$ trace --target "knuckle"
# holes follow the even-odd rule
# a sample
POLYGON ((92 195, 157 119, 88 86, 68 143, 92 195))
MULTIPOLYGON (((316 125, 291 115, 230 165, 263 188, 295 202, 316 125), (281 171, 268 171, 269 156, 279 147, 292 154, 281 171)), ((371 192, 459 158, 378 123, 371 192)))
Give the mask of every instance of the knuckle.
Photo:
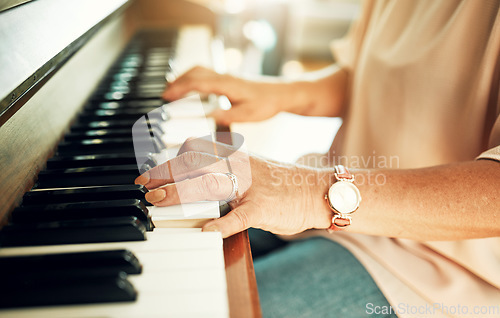
POLYGON ((250 219, 247 213, 244 212, 240 210, 234 210, 233 213, 237 222, 239 227, 243 228, 247 228, 250 227, 250 219))
POLYGON ((198 81, 190 77, 187 77, 184 86, 184 88, 186 92, 198 90, 198 81))
POLYGON ((194 137, 188 137, 184 142, 180 149, 180 152, 183 153, 196 150, 195 149, 195 142, 196 138, 194 137))
POLYGON ((221 184, 218 178, 213 174, 206 174, 202 176, 201 189, 202 193, 208 194, 208 195, 220 197, 222 193, 221 184))
POLYGON ((218 79, 221 82, 230 83, 234 83, 236 82, 236 78, 234 76, 227 74, 223 74, 219 76, 218 79))
POLYGON ((163 165, 160 165, 149 170, 148 172, 148 176, 150 180, 161 179, 166 179, 165 177, 168 172, 165 172, 165 169, 163 165))
POLYGON ((180 157, 181 161, 184 166, 190 170, 195 169, 200 165, 201 159, 200 153, 193 151, 188 151, 183 153, 180 157))
POLYGON ((188 137, 184 143, 186 145, 192 147, 194 146, 195 142, 198 138, 194 137, 188 137))
POLYGON ((202 92, 206 92, 210 90, 212 86, 212 83, 207 81, 198 81, 193 89, 193 90, 197 90, 202 92))
POLYGON ((200 66, 201 65, 198 65, 194 66, 191 70, 191 71, 198 72, 204 70, 204 67, 200 66))

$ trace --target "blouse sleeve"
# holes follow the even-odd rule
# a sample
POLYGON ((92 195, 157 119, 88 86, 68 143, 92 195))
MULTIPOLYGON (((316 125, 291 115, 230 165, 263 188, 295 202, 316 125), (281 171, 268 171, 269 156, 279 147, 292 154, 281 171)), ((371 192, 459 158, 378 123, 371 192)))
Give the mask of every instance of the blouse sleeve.
POLYGON ((495 160, 500 162, 500 115, 498 115, 495 123, 491 131, 489 141, 489 145, 491 148, 485 151, 479 155, 476 159, 488 159, 495 160))
POLYGON ((499 146, 489 149, 478 156, 477 159, 488 159, 495 160, 500 162, 500 146, 499 146))
MULTIPOLYGON (((495 160, 500 162, 500 92, 498 95, 498 101, 496 107, 496 119, 490 132, 488 145, 489 149, 480 154, 476 159, 486 159, 495 160)), ((500 83, 499 85, 499 93, 500 91, 500 83)), ((500 60, 498 64, 500 65, 500 60)))
POLYGON ((351 26, 346 36, 340 39, 332 41, 330 45, 331 50, 336 62, 340 67, 352 70, 355 66, 358 59, 361 48, 366 31, 370 22, 370 18, 372 15, 374 8, 374 0, 363 0, 362 6, 360 14, 358 18, 351 26))

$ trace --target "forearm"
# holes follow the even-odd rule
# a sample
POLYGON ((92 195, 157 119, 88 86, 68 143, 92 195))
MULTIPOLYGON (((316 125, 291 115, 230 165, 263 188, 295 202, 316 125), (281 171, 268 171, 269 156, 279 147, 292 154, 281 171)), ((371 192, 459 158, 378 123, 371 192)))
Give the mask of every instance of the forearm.
POLYGON ((283 103, 284 108, 283 110, 301 115, 312 116, 317 116, 338 117, 342 116, 347 95, 347 84, 348 74, 346 70, 342 69, 335 65, 329 67, 316 72, 307 73, 301 80, 285 84, 285 93, 280 95, 287 101, 283 103))
MULTIPOLYGON (((359 208, 352 216, 353 222, 346 230, 359 233, 419 240, 455 240, 496 236, 500 236, 500 163, 487 160, 451 164, 423 169, 401 170, 367 170, 353 171, 356 176, 356 183, 362 195, 362 201, 359 208)), ((317 192, 319 209, 322 209, 322 227, 327 227, 331 221, 331 212, 321 196, 327 191, 328 186, 319 186, 317 192)), ((329 170, 323 178, 331 179, 333 173, 329 170)))

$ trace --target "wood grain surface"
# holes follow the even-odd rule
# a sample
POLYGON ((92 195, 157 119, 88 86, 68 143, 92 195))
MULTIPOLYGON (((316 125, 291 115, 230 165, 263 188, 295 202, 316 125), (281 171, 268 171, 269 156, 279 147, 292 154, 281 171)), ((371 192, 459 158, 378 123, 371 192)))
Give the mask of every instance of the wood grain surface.
POLYGON ((261 312, 257 287, 248 237, 248 231, 243 231, 228 238, 224 239, 224 250, 228 293, 229 303, 230 317, 244 318, 247 317, 262 317, 261 312))

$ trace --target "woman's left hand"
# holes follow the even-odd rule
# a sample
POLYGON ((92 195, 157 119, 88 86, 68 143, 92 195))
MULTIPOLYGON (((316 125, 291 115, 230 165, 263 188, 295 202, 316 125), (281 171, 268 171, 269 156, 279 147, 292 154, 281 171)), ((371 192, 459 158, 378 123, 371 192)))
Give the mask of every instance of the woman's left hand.
POLYGON ((220 143, 215 143, 205 139, 188 139, 183 145, 177 157, 148 171, 137 178, 134 183, 144 185, 151 191, 145 195, 147 200, 157 206, 165 206, 205 200, 223 201, 232 196, 235 185, 231 179, 231 174, 236 175, 238 191, 230 204, 233 210, 221 218, 210 221, 203 227, 203 231, 220 231, 223 237, 227 237, 251 227, 260 228, 278 234, 295 234, 311 228, 327 228, 331 221, 331 214, 323 197, 329 186, 330 174, 322 170, 273 162, 247 154, 242 151, 220 143))

